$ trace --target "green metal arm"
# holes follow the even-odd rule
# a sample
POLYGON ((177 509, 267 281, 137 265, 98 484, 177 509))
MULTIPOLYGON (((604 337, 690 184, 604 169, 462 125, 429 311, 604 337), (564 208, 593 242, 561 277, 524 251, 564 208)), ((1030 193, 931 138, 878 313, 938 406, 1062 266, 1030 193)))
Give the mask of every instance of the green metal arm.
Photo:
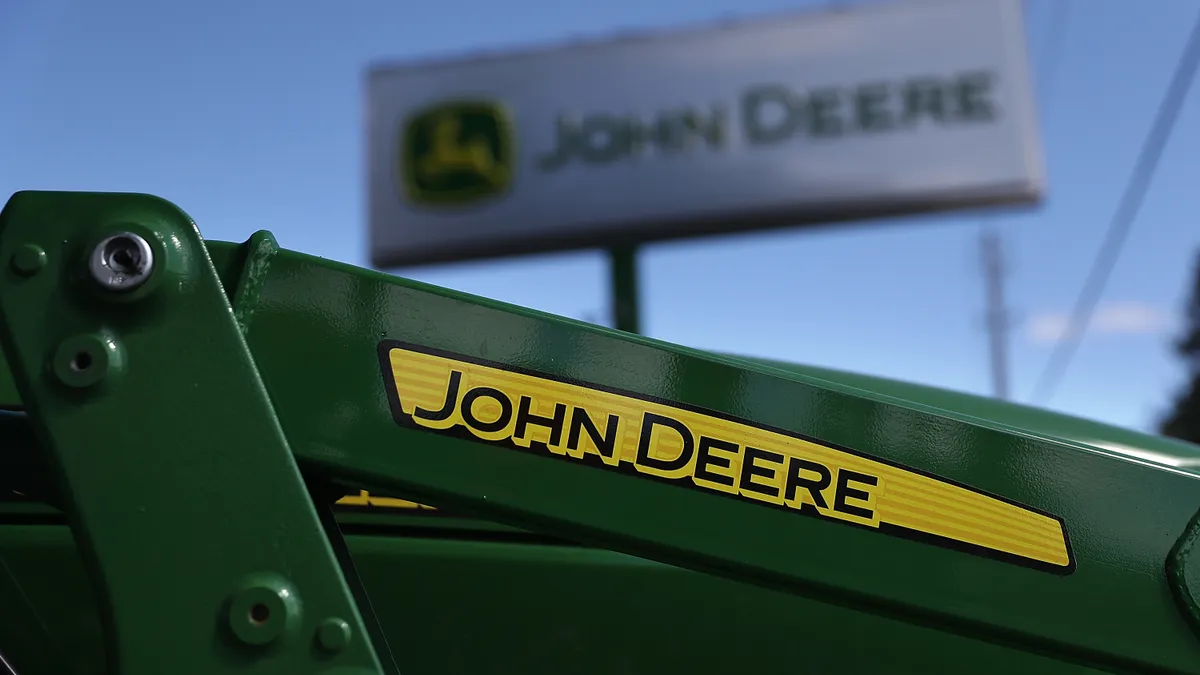
POLYGON ((1133 461, 949 412, 456 293, 283 250, 262 232, 243 245, 203 242, 191 221, 173 205, 147 196, 20 192, 0 215, 0 337, 35 433, 107 611, 112 672, 134 675, 168 672, 385 672, 393 666, 373 622, 324 508, 330 483, 397 492, 435 506, 928 626, 1089 667, 1200 674, 1200 647, 1166 562, 1200 502, 1196 475, 1133 461))

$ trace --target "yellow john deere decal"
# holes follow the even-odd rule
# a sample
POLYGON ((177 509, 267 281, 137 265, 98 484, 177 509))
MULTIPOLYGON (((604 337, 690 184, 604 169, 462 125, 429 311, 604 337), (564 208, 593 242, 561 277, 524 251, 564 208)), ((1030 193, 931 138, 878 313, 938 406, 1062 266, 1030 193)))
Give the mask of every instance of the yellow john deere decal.
POLYGON ((1069 573, 1075 567, 1063 523, 1056 517, 936 477, 781 430, 764 427, 729 416, 589 384, 569 381, 417 346, 387 341, 379 348, 397 423, 435 431, 464 429, 480 441, 533 450, 653 477, 700 489, 1060 573, 1069 573))

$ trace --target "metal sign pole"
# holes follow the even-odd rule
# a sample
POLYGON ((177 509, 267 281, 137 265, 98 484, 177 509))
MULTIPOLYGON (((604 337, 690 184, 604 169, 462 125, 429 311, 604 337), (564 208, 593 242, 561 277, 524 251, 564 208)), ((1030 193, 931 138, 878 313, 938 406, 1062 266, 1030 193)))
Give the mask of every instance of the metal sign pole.
POLYGON ((608 248, 610 262, 612 318, 614 327, 619 330, 632 333, 639 333, 639 292, 637 268, 637 257, 638 247, 634 245, 608 248))

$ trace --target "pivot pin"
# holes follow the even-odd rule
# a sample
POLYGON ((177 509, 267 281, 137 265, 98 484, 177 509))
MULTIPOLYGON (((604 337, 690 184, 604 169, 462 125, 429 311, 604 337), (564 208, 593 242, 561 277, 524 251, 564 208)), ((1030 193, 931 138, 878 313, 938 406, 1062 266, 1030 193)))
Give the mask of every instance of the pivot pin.
POLYGON ((135 289, 149 279, 154 269, 154 255, 151 246, 142 236, 128 232, 122 232, 107 238, 100 242, 92 252, 89 263, 90 273, 94 280, 107 290, 118 291, 127 291, 135 289))

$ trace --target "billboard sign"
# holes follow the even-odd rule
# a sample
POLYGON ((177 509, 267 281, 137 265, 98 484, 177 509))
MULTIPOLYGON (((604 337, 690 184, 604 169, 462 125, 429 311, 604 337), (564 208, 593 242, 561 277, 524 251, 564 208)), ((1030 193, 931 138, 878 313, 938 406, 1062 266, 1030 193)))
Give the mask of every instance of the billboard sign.
POLYGON ((375 66, 367 74, 367 182, 371 259, 376 267, 391 267, 917 213, 988 205, 1038 202, 1043 191, 1043 173, 1026 57, 1021 0, 905 0, 845 9, 776 16, 707 27, 445 61, 375 66))

